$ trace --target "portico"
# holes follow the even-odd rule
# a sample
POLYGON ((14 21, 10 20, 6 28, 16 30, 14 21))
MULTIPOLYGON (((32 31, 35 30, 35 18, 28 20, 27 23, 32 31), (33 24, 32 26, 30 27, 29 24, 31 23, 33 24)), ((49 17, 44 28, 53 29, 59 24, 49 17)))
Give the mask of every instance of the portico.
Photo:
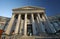
MULTIPOLYGON (((24 35, 24 36, 32 36, 32 35, 43 34, 43 33, 46 33, 46 31, 45 30, 47 26, 46 26, 46 23, 48 23, 49 25, 48 26, 51 26, 48 19, 47 18, 46 14, 45 14, 45 8, 31 7, 30 6, 27 6, 27 7, 17 8, 17 9, 13 9, 13 13, 10 21, 5 32, 8 35, 13 34, 11 33, 14 30, 14 34, 18 35, 19 33, 20 35, 24 35), (15 28, 13 30, 10 29, 12 28, 15 22, 15 26, 14 26, 15 28), (44 21, 44 24, 43 24, 44 21), (45 23, 45 22, 47 22, 45 23)), ((54 31, 53 32, 55 32, 55 29, 53 27, 50 27, 50 28, 48 27, 48 31, 50 29, 52 30, 52 28, 54 29, 54 31)))

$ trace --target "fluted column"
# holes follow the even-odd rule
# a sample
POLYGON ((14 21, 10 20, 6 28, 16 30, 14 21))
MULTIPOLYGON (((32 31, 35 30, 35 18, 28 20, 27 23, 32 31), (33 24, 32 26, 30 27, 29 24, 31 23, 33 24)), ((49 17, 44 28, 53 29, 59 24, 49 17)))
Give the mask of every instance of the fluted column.
POLYGON ((46 25, 51 29, 52 33, 55 33, 56 31, 54 27, 53 28, 53 24, 52 26, 51 24, 46 15, 47 14, 44 14, 43 19, 46 19, 46 23, 48 23, 46 25))
POLYGON ((21 18, 21 22, 20 29, 19 33, 22 34, 22 30, 23 22, 21 18))
POLYGON ((20 33, 21 36, 23 33, 23 29, 24 23, 22 19, 21 20, 20 30, 19 34, 20 33))
POLYGON ((57 21, 59 25, 60 27, 60 21, 57 21))
POLYGON ((27 12, 25 15, 25 21, 24 32, 25 37, 27 34, 27 12))
POLYGON ((32 22, 33 34, 34 35, 36 35, 36 32, 35 23, 33 14, 31 14, 32 22))
POLYGON ((21 14, 20 15, 19 13, 18 18, 15 30, 15 34, 18 34, 18 32, 20 24, 21 14))
POLYGON ((39 13, 38 15, 39 21, 40 33, 45 33, 45 28, 42 23, 43 20, 41 18, 39 13))
POLYGON ((8 26, 5 32, 5 33, 9 35, 13 24, 15 17, 14 19, 15 14, 13 14, 11 19, 9 23, 8 22, 8 26))
POLYGON ((36 17, 37 23, 37 33, 39 36, 40 33, 39 22, 38 16, 36 17))
POLYGON ((59 31, 60 29, 60 27, 57 22, 53 22, 54 28, 55 26, 56 31, 59 31))
POLYGON ((51 31, 48 24, 47 24, 46 20, 42 15, 42 19, 44 23, 46 29, 48 33, 51 33, 51 31))

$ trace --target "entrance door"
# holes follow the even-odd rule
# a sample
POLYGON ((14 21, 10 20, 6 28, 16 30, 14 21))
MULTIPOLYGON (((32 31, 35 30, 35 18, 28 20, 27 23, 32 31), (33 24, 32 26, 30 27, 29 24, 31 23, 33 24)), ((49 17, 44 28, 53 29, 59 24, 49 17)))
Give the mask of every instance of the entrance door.
POLYGON ((33 35, 32 24, 28 24, 27 27, 27 34, 28 36, 32 36, 33 35))

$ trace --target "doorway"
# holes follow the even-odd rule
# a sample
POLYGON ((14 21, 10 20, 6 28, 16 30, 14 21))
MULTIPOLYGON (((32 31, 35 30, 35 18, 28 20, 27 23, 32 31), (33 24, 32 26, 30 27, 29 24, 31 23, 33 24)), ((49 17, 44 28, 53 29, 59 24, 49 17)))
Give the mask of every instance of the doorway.
POLYGON ((32 36, 33 35, 32 24, 27 24, 27 34, 28 36, 32 36))

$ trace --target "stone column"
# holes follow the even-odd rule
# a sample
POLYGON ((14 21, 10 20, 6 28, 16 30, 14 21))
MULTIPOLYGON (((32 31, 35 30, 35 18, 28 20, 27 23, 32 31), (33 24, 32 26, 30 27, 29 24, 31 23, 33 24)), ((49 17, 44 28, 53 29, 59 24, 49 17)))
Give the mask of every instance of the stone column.
POLYGON ((25 23, 24 26, 25 24, 24 29, 24 35, 27 36, 27 12, 25 15, 25 23))
POLYGON ((47 19, 45 21, 47 22, 45 24, 49 27, 53 34, 54 33, 57 31, 55 29, 51 24, 46 15, 45 13, 43 16, 43 19, 47 19))
POLYGON ((36 32, 35 23, 33 14, 31 14, 32 24, 33 31, 33 35, 36 35, 36 32))
POLYGON ((38 23, 39 23, 39 20, 38 15, 36 18, 38 23))
POLYGON ((15 17, 14 19, 15 14, 13 14, 11 19, 10 22, 9 22, 6 30, 5 33, 9 35, 13 24, 15 17))
POLYGON ((15 34, 18 34, 20 24, 21 14, 20 15, 19 13, 18 18, 15 30, 15 34))
POLYGON ((56 31, 59 31, 60 29, 60 27, 57 22, 53 22, 54 28, 55 26, 56 31))
POLYGON ((20 33, 21 36, 23 33, 23 29, 24 23, 22 19, 21 20, 20 30, 19 34, 20 33))
POLYGON ((38 16, 36 17, 37 25, 37 35, 41 34, 40 33, 39 22, 38 16))
POLYGON ((47 24, 46 20, 42 15, 42 19, 44 23, 45 27, 47 33, 51 33, 52 32, 49 27, 49 24, 47 24))
POLYGON ((42 23, 43 20, 41 18, 39 13, 38 15, 39 21, 40 33, 45 33, 45 28, 42 23))
POLYGON ((59 26, 60 26, 60 21, 57 21, 59 26))

